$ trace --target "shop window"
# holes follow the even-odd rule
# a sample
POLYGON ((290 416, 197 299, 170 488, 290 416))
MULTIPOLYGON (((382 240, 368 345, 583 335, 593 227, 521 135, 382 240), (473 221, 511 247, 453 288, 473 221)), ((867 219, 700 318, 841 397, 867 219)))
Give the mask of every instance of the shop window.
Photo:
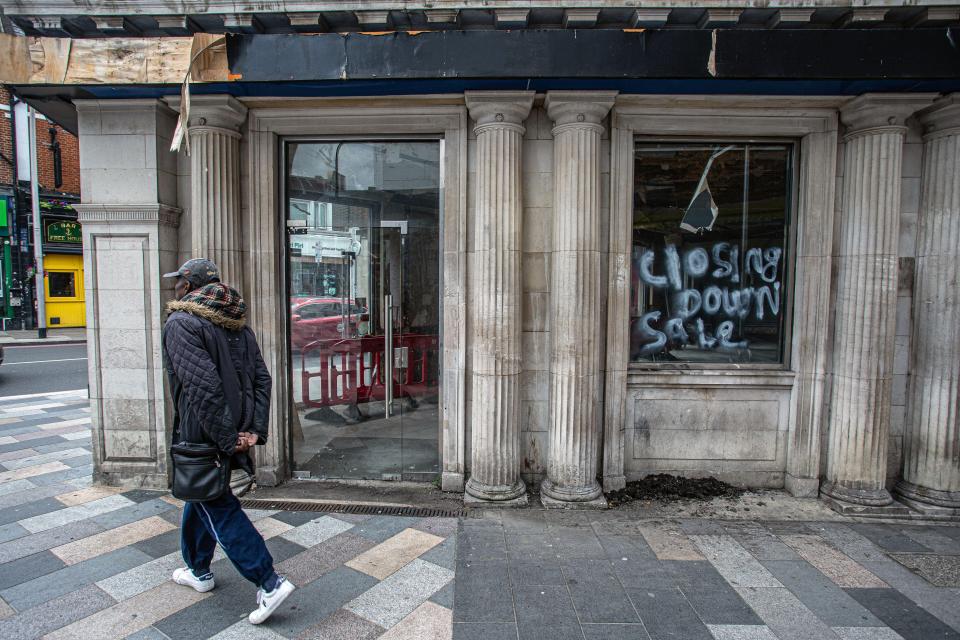
POLYGON ((76 298, 75 274, 71 272, 48 272, 47 276, 48 278, 49 298, 76 298))
POLYGON ((695 143, 660 143, 636 143, 635 154, 630 327, 631 361, 666 363, 750 363, 773 364, 784 363, 785 319, 791 303, 787 281, 791 256, 788 238, 792 184, 792 144, 695 143))

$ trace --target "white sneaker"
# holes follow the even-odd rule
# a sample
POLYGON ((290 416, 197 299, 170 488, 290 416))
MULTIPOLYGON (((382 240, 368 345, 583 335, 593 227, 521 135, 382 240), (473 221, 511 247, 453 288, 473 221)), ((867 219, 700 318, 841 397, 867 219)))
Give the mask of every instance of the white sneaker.
POLYGON ((295 586, 289 581, 281 577, 281 581, 274 590, 270 592, 266 592, 262 589, 258 590, 257 598, 258 602, 258 609, 250 613, 248 619, 251 624, 260 624, 267 620, 272 614, 294 590, 295 586))
POLYGON ((172 578, 175 583, 191 587, 198 592, 203 593, 211 591, 215 587, 215 583, 212 573, 203 579, 197 578, 189 568, 179 568, 174 571, 172 578))

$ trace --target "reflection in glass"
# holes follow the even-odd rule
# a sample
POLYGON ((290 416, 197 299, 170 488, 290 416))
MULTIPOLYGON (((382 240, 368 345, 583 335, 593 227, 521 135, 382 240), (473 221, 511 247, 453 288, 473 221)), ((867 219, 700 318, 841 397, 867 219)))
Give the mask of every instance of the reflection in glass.
POLYGON ((434 141, 360 142, 360 141, 292 143, 287 144, 287 205, 290 288, 290 332, 294 396, 299 424, 294 427, 294 457, 297 470, 312 477, 432 480, 439 472, 438 448, 439 324, 439 272, 440 144, 434 141))
POLYGON ((784 319, 787 307, 788 217, 791 187, 791 145, 644 143, 635 147, 635 168, 630 329, 632 361, 711 363, 779 363, 783 361, 784 319))

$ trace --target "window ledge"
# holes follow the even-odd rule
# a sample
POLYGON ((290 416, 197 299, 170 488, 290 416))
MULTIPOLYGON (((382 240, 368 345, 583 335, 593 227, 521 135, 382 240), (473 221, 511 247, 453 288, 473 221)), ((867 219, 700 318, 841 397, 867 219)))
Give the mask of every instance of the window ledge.
POLYGON ((686 369, 633 366, 627 372, 627 387, 741 387, 745 386, 757 388, 790 388, 794 385, 795 372, 778 368, 764 368, 686 369))

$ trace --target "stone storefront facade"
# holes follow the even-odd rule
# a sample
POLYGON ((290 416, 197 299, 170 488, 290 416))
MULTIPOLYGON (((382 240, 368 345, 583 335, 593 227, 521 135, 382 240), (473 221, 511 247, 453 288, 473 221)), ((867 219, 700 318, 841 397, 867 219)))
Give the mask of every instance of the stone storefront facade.
MULTIPOLYGON (((375 96, 290 92, 279 76, 260 93, 205 89, 192 96, 189 117, 190 154, 168 152, 182 101, 174 88, 161 97, 74 96, 82 156, 84 236, 97 473, 102 482, 166 486, 169 410, 159 349, 163 305, 173 291, 159 276, 190 256, 211 256, 250 302, 250 319, 274 377, 273 438, 257 455, 259 482, 273 486, 294 477, 352 477, 353 469, 334 471, 326 452, 396 446, 406 452, 382 477, 440 477, 443 490, 465 492, 469 500, 510 503, 525 501, 525 485, 538 485, 547 506, 599 506, 603 493, 655 472, 709 476, 753 487, 784 487, 798 497, 823 495, 839 509, 906 509, 889 491, 918 508, 960 509, 959 364, 957 139, 960 121, 956 90, 927 81, 925 91, 890 90, 879 80, 867 91, 768 91, 653 93, 626 89, 616 82, 555 82, 551 88, 483 87, 421 91, 411 79, 375 96), (320 341, 298 342, 308 305, 334 304, 339 341, 363 351, 308 356, 320 341), (428 270, 403 257, 403 287, 423 271, 426 284, 411 294, 383 273, 389 257, 418 243, 414 230, 435 234, 428 270), (421 299, 437 321, 416 321, 414 305, 395 314, 391 299, 421 299), (328 284, 301 295, 297 269, 328 284), (337 225, 362 210, 378 223, 337 225), (386 374, 398 382, 394 426, 386 374), (401 323, 398 336, 378 332, 379 323, 401 323), (341 377, 349 361, 362 368, 358 378, 341 377), (320 401, 352 388, 353 401, 320 401), (324 436, 334 423, 348 435, 324 436), (391 338, 404 353, 389 357, 391 338)), ((378 468, 355 477, 380 477, 378 468)))

